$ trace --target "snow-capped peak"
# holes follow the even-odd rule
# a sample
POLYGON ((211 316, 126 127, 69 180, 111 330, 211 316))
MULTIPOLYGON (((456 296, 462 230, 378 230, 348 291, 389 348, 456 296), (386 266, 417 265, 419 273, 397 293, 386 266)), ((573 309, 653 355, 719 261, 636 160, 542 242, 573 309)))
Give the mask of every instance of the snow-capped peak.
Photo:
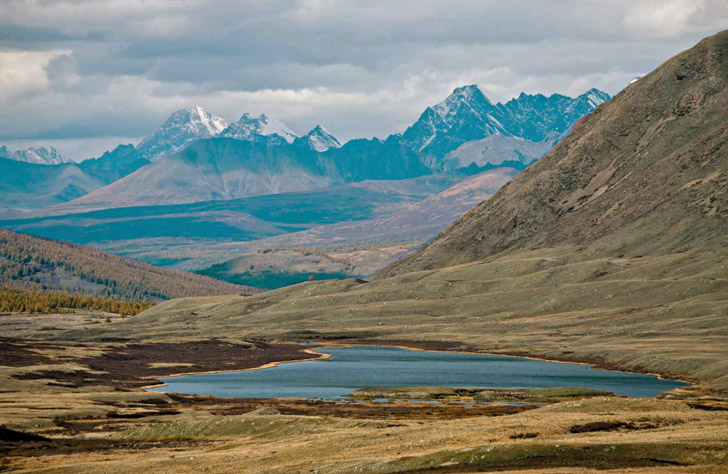
POLYGON ((579 97, 583 98, 587 100, 591 107, 595 108, 603 103, 607 101, 611 98, 608 94, 595 88, 592 88, 579 97))
POLYGON ((48 165, 53 165, 71 162, 71 160, 65 158, 53 147, 49 147, 29 148, 24 150, 10 151, 4 146, 0 146, 0 157, 8 159, 30 163, 48 165))
POLYGON ((341 148, 341 143, 336 138, 321 125, 318 125, 304 136, 297 139, 296 141, 304 144, 314 150, 322 153, 330 148, 341 148))
POLYGON ((288 143, 292 143, 298 136, 283 123, 276 119, 268 117, 265 113, 255 117, 246 112, 238 121, 230 125, 220 133, 220 137, 232 138, 242 140, 249 140, 257 136, 265 136, 276 135, 280 137, 288 143))
POLYGON ((433 111, 443 119, 449 116, 453 111, 457 111, 463 105, 471 106, 475 105, 476 107, 480 104, 491 104, 484 91, 478 85, 468 85, 454 89, 452 93, 443 101, 432 107, 433 111))
POLYGON ((555 94, 548 97, 541 94, 529 95, 524 93, 506 102, 491 103, 483 89, 475 84, 456 88, 443 102, 426 109, 417 121, 404 132, 403 138, 409 147, 430 157, 443 157, 464 143, 497 135, 536 142, 547 140, 551 133, 563 133, 579 118, 610 99, 609 95, 597 89, 592 89, 576 98, 555 94))
POLYGON ((198 105, 189 108, 176 111, 167 119, 159 130, 149 137, 141 141, 137 147, 139 151, 145 158, 155 161, 160 158, 179 150, 194 140, 215 137, 227 127, 228 123, 222 118, 211 115, 198 105))

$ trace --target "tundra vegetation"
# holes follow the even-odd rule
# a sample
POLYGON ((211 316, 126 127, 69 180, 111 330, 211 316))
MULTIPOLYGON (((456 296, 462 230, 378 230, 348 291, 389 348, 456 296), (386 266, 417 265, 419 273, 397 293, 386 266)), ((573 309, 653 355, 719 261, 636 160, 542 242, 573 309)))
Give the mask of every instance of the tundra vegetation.
POLYGON ((725 237, 728 233, 728 32, 722 32, 671 59, 578 122, 570 134, 550 152, 448 228, 429 244, 368 279, 315 281, 248 296, 216 294, 164 301, 133 317, 93 326, 88 315, 3 315, 3 327, 14 336, 0 343, 0 461, 5 470, 81 472, 360 472, 383 473, 459 472, 568 473, 725 473, 728 469, 728 249, 725 237), (353 394, 361 400, 346 403, 296 399, 228 399, 141 391, 165 375, 242 369, 319 357, 309 351, 319 344, 386 344, 429 350, 461 350, 589 363, 599 367, 660 374, 694 383, 653 398, 630 398, 572 388, 541 391, 510 388, 474 391, 469 387, 369 388, 353 394), (388 403, 374 403, 384 394, 397 396, 388 403), (415 391, 420 401, 406 400, 415 391))

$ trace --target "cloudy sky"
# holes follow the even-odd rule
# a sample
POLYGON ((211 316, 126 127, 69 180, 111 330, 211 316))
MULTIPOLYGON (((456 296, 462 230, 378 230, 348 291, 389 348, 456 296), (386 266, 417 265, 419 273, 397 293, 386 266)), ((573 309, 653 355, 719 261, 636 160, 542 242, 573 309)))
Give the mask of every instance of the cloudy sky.
POLYGON ((505 100, 522 92, 577 95, 593 86, 615 94, 635 76, 642 75, 701 38, 728 27, 728 2, 722 0, 367 0, 74 0, 64 1, 0 0, 0 143, 16 147, 35 144, 53 144, 72 159, 89 158, 121 142, 135 142, 154 131, 173 110, 196 105, 232 121, 244 112, 267 113, 287 122, 297 132, 304 133, 320 122, 342 140, 401 132, 416 119, 425 107, 440 101, 459 85, 477 83, 490 92, 492 100, 505 100))

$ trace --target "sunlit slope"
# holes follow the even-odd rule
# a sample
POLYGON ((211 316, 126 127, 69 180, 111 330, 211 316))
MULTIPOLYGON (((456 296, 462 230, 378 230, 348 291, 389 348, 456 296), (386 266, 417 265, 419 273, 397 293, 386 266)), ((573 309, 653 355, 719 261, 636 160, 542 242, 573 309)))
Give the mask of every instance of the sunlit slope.
POLYGON ((578 122, 571 133, 546 156, 517 176, 491 198, 472 209, 447 229, 430 245, 381 272, 386 276, 474 261, 511 249, 540 248, 563 244, 589 244, 607 240, 599 249, 610 255, 658 255, 671 252, 725 245, 728 232, 728 46, 728 31, 702 40, 696 47, 674 57, 578 122))
POLYGON ((163 303, 128 321, 99 330, 68 334, 81 338, 117 337, 142 338, 234 334, 239 337, 350 338, 401 341, 435 340, 461 343, 463 348, 587 362, 630 370, 647 371, 709 383, 714 388, 728 389, 728 88, 728 32, 724 32, 671 59, 575 125, 574 132, 549 154, 443 232, 432 244, 379 274, 369 284, 351 280, 303 284, 247 298, 187 299, 163 303))

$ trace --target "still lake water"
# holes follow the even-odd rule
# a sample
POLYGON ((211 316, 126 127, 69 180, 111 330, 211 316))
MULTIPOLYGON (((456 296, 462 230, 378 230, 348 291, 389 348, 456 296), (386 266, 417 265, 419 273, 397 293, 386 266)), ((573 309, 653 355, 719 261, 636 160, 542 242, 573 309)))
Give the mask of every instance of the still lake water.
POLYGON ((266 369, 160 378, 168 386, 151 389, 164 392, 244 398, 284 398, 288 397, 337 399, 357 389, 373 387, 427 386, 471 388, 535 388, 578 387, 603 390, 630 397, 650 397, 687 384, 680 382, 660 379, 655 376, 593 369, 586 365, 549 362, 519 358, 445 352, 415 351, 391 347, 353 346, 349 347, 320 349, 316 352, 331 354, 330 359, 287 363, 266 369))

